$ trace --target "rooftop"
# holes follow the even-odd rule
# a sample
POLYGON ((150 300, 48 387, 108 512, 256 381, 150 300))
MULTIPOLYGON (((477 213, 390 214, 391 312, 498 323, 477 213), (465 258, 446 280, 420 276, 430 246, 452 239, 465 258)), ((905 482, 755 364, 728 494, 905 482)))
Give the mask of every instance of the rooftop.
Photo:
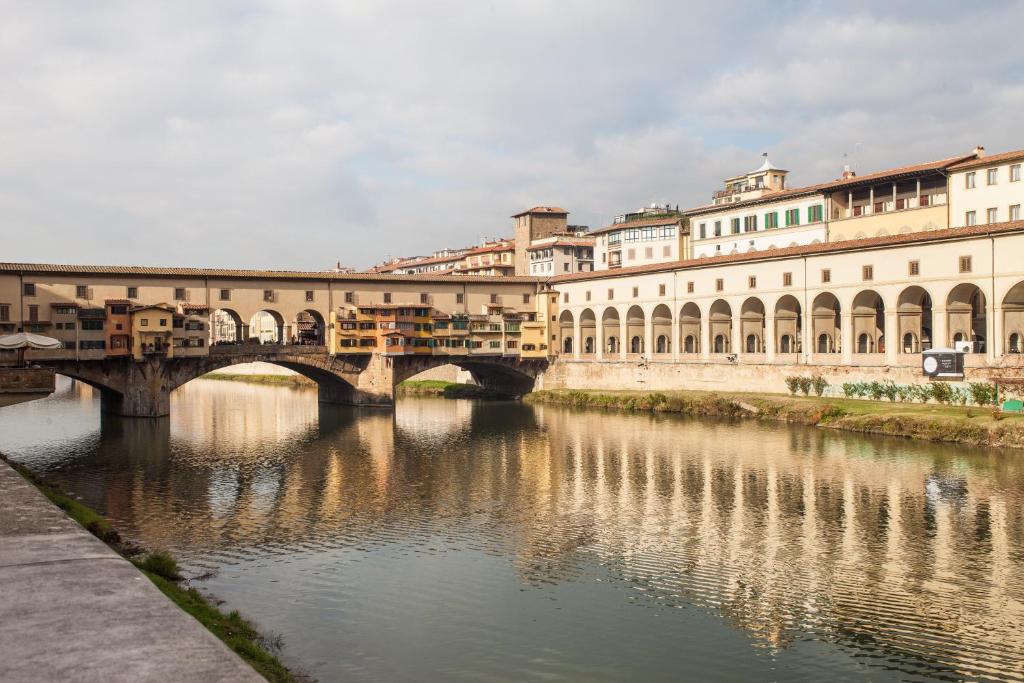
POLYGON ((540 206, 536 206, 513 215, 512 217, 515 218, 525 215, 538 214, 561 215, 568 215, 569 212, 563 208, 559 207, 540 206))
POLYGON ((948 170, 955 171, 987 166, 998 163, 1017 160, 1024 159, 1024 150, 1017 150, 993 155, 977 157, 950 166, 948 170))
POLYGON ((678 224, 683 218, 682 214, 652 218, 645 218, 617 223, 594 230, 589 234, 597 235, 625 228, 642 227, 652 227, 678 224))

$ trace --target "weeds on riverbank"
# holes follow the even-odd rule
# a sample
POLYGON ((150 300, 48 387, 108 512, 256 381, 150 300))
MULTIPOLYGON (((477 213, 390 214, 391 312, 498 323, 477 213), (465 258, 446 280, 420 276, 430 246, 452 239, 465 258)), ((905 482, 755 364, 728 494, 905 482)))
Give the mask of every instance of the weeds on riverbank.
POLYGON ((489 398, 494 396, 482 387, 472 384, 457 383, 440 380, 406 380, 396 386, 395 391, 396 396, 429 396, 453 399, 464 398, 489 398))
POLYGON ((194 588, 184 586, 176 560, 170 554, 163 551, 147 551, 139 546, 124 541, 108 520, 87 506, 64 494, 22 465, 12 462, 0 453, 0 457, 72 519, 135 565, 161 592, 225 643, 271 683, 293 683, 298 680, 274 655, 282 649, 283 639, 279 636, 267 637, 259 633, 253 624, 241 617, 237 610, 225 615, 194 588))
POLYGON ((575 408, 591 408, 629 412, 659 412, 722 418, 752 418, 824 427, 855 432, 991 447, 1024 448, 1024 419, 1015 416, 1004 419, 954 406, 911 404, 891 404, 853 399, 832 398, 771 396, 756 394, 673 391, 666 392, 542 390, 524 396, 526 402, 563 405, 575 408))
POLYGON ((254 374, 213 372, 202 376, 202 379, 241 382, 266 385, 285 386, 315 386, 315 381, 301 375, 254 374))

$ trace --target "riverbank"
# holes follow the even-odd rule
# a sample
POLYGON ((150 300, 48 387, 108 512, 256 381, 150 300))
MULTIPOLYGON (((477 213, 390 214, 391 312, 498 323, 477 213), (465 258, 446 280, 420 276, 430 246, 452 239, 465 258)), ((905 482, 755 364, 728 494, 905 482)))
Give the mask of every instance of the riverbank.
POLYGON ((524 401, 531 403, 635 412, 654 412, 713 417, 748 418, 794 423, 860 433, 893 436, 939 442, 959 443, 974 446, 1024 449, 1024 418, 1017 415, 996 416, 990 408, 898 403, 849 399, 756 394, 689 391, 644 392, 625 391, 544 390, 525 395, 524 401))
MULTIPOLYGON (((65 569, 69 574, 46 582, 27 576, 37 605, 21 600, 39 623, 32 642, 59 639, 51 648, 74 656, 50 655, 49 648, 39 645, 34 657, 18 652, 6 653, 5 659, 24 658, 20 663, 0 665, 0 670, 31 672, 34 680, 49 680, 77 674, 111 672, 117 677, 140 675, 136 678, 191 680, 265 680, 284 683, 300 680, 271 653, 280 649, 280 639, 265 637, 236 611, 224 614, 197 591, 183 583, 175 560, 166 553, 147 550, 125 541, 103 516, 73 498, 65 495, 24 467, 11 462, 0 454, 0 483, 4 483, 5 508, 13 502, 15 523, 40 527, 24 529, 16 540, 29 541, 34 558, 24 566, 44 563, 58 569, 70 562, 77 566, 65 569), (138 576, 126 560, 179 609, 139 588, 138 576), (199 633, 211 635, 242 659, 200 640, 199 633), (52 592, 75 591, 74 604, 61 600, 52 592), (52 504, 24 492, 29 483, 52 504), (90 573, 84 561, 102 561, 102 568, 90 573), (74 546, 77 552, 68 557, 64 546, 74 546)), ((19 634, 23 640, 32 634, 32 624, 21 623, 19 634)), ((18 556, 17 544, 10 556, 18 556)))
POLYGON ((458 383, 436 380, 408 380, 397 385, 395 389, 396 397, 404 396, 439 397, 454 399, 464 398, 487 398, 492 397, 488 391, 478 385, 458 383))
POLYGON ((316 386, 314 381, 300 374, 253 374, 213 372, 202 376, 202 379, 241 382, 265 385, 284 386, 316 386))

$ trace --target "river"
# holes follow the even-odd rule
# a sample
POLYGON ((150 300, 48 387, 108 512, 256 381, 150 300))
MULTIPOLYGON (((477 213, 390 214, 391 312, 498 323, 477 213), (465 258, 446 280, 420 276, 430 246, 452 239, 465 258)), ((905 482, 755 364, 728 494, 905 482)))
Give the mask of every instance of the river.
POLYGON ((315 390, 197 379, 173 393, 171 417, 160 421, 101 417, 98 396, 88 387, 62 379, 53 397, 0 410, 0 451, 40 472, 105 515, 130 539, 174 553, 198 586, 284 639, 283 660, 323 681, 1021 680, 1024 673, 1024 457, 1019 454, 860 437, 809 428, 580 411, 519 403, 404 399, 391 411, 318 406, 315 390))

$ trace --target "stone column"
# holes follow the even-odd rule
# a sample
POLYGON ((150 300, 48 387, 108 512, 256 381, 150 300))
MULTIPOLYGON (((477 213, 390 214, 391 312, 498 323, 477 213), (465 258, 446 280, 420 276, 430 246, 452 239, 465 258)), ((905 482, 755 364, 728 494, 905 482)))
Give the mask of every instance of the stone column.
POLYGON ((885 364, 890 367, 896 366, 898 362, 898 355, 900 344, 898 328, 898 322, 897 311, 886 308, 884 315, 885 364))
POLYGON ((575 359, 579 359, 581 352, 582 343, 581 336, 581 330, 580 321, 578 316, 574 316, 573 325, 573 356, 575 359))
POLYGON ((619 333, 619 358, 625 360, 629 347, 627 320, 625 316, 620 316, 619 323, 620 328, 619 333))
POLYGON ((932 327, 931 342, 933 347, 949 347, 948 330, 948 310, 944 307, 937 307, 933 306, 932 313, 932 327))
POLYGON ((710 337, 711 333, 711 327, 709 319, 702 318, 699 327, 699 334, 698 334, 700 353, 702 360, 706 361, 710 360, 710 355, 713 344, 710 337))
POLYGON ((990 327, 992 331, 991 336, 986 345, 986 352, 989 363, 997 362, 1004 353, 1004 346, 1003 311, 1001 306, 992 305, 990 308, 989 314, 992 320, 990 327))
POLYGON ((801 344, 801 352, 804 358, 804 362, 809 364, 811 360, 811 356, 814 352, 813 323, 813 316, 806 311, 801 310, 800 316, 801 330, 800 328, 801 344))
POLYGON ((766 316, 764 321, 763 346, 767 364, 771 364, 775 362, 776 354, 776 342, 777 336, 775 328, 775 320, 774 316, 766 316))
POLYGON ((678 361, 680 358, 682 340, 680 330, 680 323, 678 318, 678 314, 674 314, 670 335, 672 357, 673 361, 678 361))
POLYGON ((852 313, 848 311, 841 312, 841 331, 840 335, 841 341, 841 358, 842 364, 848 366, 852 365, 854 345, 854 326, 852 313))
POLYGON ((734 354, 739 354, 745 351, 743 344, 742 333, 742 319, 734 314, 731 321, 730 348, 728 352, 734 354))
POLYGON ((644 335, 644 346, 641 353, 648 358, 652 358, 655 352, 654 340, 653 317, 648 314, 645 314, 644 335))
POLYGON ((595 334, 595 352, 597 360, 603 360, 605 353, 604 344, 605 346, 604 337, 604 332, 603 319, 599 317, 596 319, 595 334))

